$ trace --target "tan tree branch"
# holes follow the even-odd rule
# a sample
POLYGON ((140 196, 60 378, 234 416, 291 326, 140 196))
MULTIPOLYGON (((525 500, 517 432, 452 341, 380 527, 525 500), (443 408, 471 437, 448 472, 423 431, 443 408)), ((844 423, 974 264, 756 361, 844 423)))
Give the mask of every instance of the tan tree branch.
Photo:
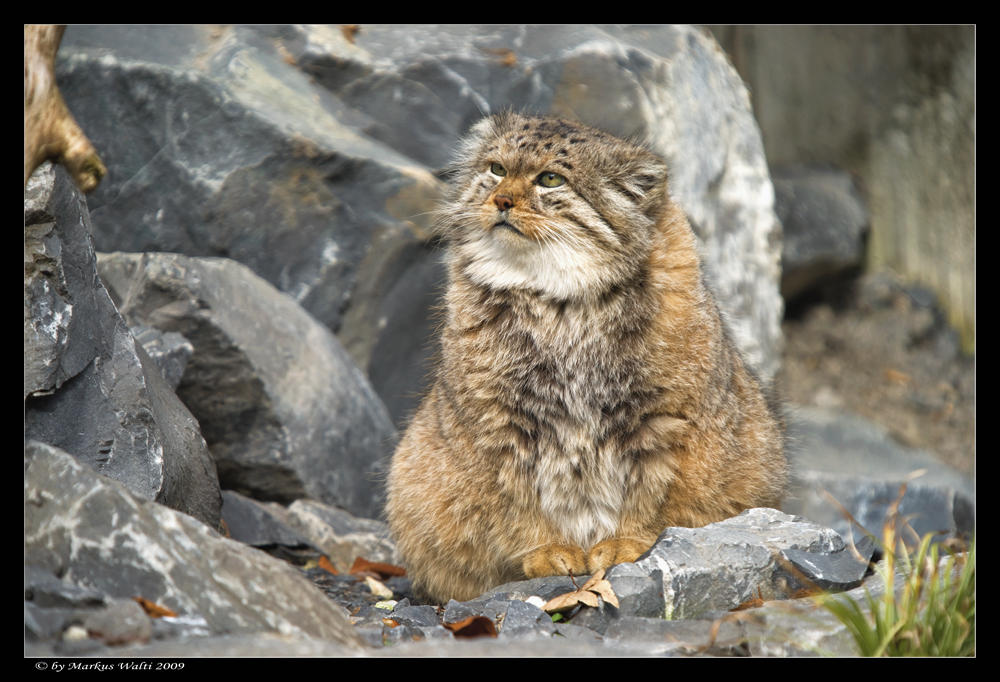
POLYGON ((64 25, 24 25, 24 177, 25 187, 32 172, 45 160, 51 159, 66 166, 82 192, 89 192, 96 188, 106 170, 95 149, 67 108, 56 84, 55 69, 55 57, 65 29, 64 25))

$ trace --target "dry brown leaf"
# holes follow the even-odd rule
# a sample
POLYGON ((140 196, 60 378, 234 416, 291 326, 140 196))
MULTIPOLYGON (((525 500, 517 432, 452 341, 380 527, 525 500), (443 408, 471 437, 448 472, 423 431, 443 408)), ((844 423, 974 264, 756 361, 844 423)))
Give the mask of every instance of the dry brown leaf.
POLYGON ((599 606, 598 595, 606 602, 618 607, 619 603, 609 582, 603 579, 605 573, 602 569, 597 572, 579 589, 553 598, 543 605, 542 609, 549 613, 561 612, 569 610, 581 603, 595 608, 599 606))
POLYGON ((600 580, 588 588, 590 592, 598 594, 603 598, 605 602, 619 608, 619 603, 611 585, 607 580, 600 580))
POLYGON ((178 614, 165 607, 158 605, 151 601, 142 597, 133 597, 134 600, 141 606, 148 616, 152 618, 171 617, 176 617, 178 614))
POLYGON ((391 628, 396 628, 399 624, 398 622, 389 618, 383 618, 382 621, 385 625, 391 628))
POLYGON ((443 623, 444 627, 451 631, 455 637, 465 638, 469 638, 485 636, 497 637, 497 632, 493 621, 487 617, 481 616, 472 616, 468 618, 454 623, 443 623))
POLYGON ((376 574, 379 579, 384 580, 393 577, 402 577, 406 575, 405 569, 401 567, 386 563, 376 562, 372 562, 357 556, 349 573, 355 574, 366 571, 376 574))
POLYGON ((339 575, 339 573, 334 566, 327 556, 324 555, 319 558, 318 565, 319 567, 334 575, 339 575))

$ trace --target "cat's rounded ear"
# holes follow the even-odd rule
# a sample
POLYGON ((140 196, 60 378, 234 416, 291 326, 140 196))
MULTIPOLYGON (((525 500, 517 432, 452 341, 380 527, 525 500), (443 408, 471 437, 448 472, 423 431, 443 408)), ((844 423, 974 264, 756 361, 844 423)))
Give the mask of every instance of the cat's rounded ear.
POLYGON ((661 207, 667 191, 668 171, 666 163, 658 157, 652 154, 643 154, 624 165, 616 175, 614 181, 619 190, 630 196, 642 212, 648 215, 657 212, 661 207))

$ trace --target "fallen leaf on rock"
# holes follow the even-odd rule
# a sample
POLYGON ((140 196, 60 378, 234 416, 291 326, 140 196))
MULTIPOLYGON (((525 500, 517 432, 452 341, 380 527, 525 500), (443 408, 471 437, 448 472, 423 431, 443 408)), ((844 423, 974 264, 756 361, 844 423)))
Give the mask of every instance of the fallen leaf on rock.
POLYGON ((461 621, 453 623, 443 623, 444 627, 451 631, 455 637, 470 638, 484 636, 497 637, 497 632, 493 622, 488 617, 480 616, 472 616, 461 621))
POLYGON ((148 616, 152 618, 171 617, 176 617, 177 613, 165 607, 158 605, 151 601, 142 597, 132 597, 143 609, 148 616))
POLYGON ((398 622, 390 618, 383 618, 382 621, 387 627, 394 628, 400 624, 398 622))
POLYGON ((560 595, 548 601, 541 609, 549 613, 569 611, 579 604, 595 607, 599 606, 598 594, 607 603, 619 608, 619 602, 609 582, 603 579, 605 572, 602 568, 597 572, 578 590, 560 595))
POLYGON ((318 564, 319 567, 334 575, 338 575, 339 573, 326 555, 320 557, 318 564))
POLYGON ((383 580, 393 577, 402 577, 406 575, 405 569, 401 567, 386 563, 376 562, 372 562, 357 556, 349 573, 354 574, 365 572, 373 573, 383 580))

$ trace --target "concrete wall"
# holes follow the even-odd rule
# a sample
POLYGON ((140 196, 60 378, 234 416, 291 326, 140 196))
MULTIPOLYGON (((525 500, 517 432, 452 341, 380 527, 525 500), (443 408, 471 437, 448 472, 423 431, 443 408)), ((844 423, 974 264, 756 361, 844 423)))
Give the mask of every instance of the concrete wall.
POLYGON ((773 168, 792 163, 826 163, 853 172, 868 200, 872 224, 868 258, 869 267, 888 267, 937 291, 968 352, 974 352, 975 318, 975 27, 965 26, 734 26, 708 25, 750 88, 755 115, 761 127, 768 163, 773 168))

